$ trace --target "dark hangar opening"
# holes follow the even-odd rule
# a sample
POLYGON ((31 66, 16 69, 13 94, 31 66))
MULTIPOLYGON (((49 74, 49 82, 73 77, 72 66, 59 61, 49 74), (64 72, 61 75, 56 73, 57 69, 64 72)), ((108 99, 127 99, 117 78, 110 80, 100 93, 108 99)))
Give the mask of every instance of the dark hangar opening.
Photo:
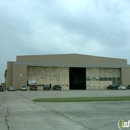
POLYGON ((68 89, 73 90, 86 90, 86 68, 69 68, 69 82, 70 86, 69 84, 70 88, 68 89))

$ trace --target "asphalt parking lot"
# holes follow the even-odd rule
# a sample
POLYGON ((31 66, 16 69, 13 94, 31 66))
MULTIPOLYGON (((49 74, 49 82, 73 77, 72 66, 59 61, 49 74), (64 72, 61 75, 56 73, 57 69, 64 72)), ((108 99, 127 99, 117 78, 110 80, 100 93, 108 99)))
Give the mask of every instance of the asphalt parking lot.
MULTIPOLYGON (((0 130, 119 130, 118 126, 117 125, 119 120, 123 119, 126 121, 130 120, 130 101, 104 102, 82 102, 54 103, 56 102, 50 103, 37 103, 32 101, 33 99, 38 98, 61 97, 85 97, 114 96, 128 96, 130 95, 130 91, 110 90, 111 91, 103 90, 95 90, 93 91, 20 91, 10 92, 6 91, 4 92, 0 92, 0 130)), ((124 128, 126 129, 130 129, 130 128, 124 128)))

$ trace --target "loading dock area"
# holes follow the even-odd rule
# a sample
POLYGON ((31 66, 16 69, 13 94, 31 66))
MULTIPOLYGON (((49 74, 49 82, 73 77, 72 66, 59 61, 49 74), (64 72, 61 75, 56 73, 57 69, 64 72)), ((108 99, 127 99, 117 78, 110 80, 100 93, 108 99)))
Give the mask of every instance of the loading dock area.
POLYGON ((72 90, 86 90, 86 68, 69 68, 69 89, 72 90))

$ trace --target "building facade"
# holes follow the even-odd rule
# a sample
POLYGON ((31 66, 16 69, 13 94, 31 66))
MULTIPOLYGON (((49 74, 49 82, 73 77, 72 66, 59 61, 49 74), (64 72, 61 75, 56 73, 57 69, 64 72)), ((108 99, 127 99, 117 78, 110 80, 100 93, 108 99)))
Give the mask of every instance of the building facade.
POLYGON ((127 60, 125 59, 110 58, 94 56, 85 55, 77 54, 59 54, 55 55, 41 55, 21 56, 17 56, 16 61, 12 62, 13 61, 8 61, 7 64, 7 68, 5 76, 5 79, 6 87, 13 86, 17 89, 20 89, 21 85, 27 85, 28 81, 33 80, 37 81, 37 85, 49 85, 53 86, 53 85, 57 84, 61 85, 63 89, 67 90, 80 89, 86 90, 95 89, 106 89, 107 86, 113 84, 124 85, 126 86, 130 84, 130 65, 127 64, 127 60))

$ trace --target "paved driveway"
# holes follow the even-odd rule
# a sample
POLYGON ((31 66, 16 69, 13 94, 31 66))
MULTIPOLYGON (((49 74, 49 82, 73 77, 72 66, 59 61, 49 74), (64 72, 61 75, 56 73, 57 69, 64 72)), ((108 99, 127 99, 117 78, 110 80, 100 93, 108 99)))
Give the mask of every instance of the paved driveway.
MULTIPOLYGON (((65 103, 36 103, 32 101, 32 99, 45 97, 43 98, 52 97, 74 97, 91 96, 95 97, 100 96, 115 96, 130 95, 130 91, 28 91, 26 92, 22 91, 10 92, 4 91, 6 92, 0 92, 0 130, 119 130, 117 125, 118 121, 118 120, 123 119, 127 122, 130 118, 130 101, 126 101, 122 102, 121 101, 115 102, 95 102, 65 103)), ((126 129, 130 129, 130 128, 126 128, 126 129)))

